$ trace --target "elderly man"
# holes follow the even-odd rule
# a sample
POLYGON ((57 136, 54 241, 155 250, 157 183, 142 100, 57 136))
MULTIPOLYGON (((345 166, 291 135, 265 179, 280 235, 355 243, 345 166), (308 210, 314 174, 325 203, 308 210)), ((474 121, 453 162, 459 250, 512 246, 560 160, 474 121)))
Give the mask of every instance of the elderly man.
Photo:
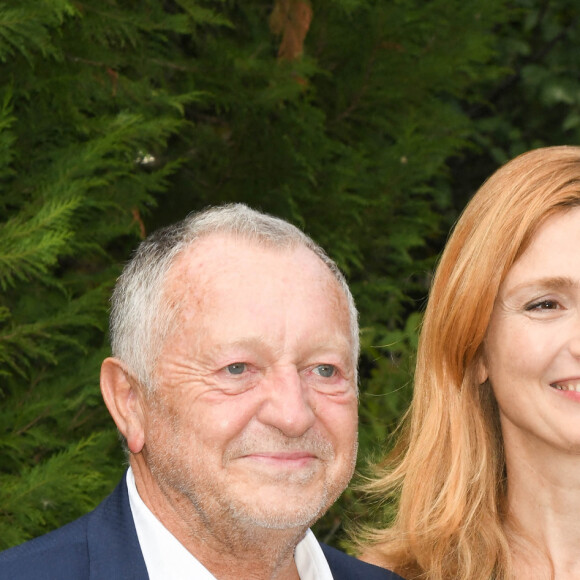
POLYGON ((118 281, 112 300, 111 329, 113 357, 102 362, 101 387, 104 400, 128 448, 130 468, 117 489, 91 513, 59 530, 0 554, 0 578, 21 579, 246 579, 384 579, 396 576, 317 543, 309 528, 337 498, 352 477, 357 447, 357 403, 356 370, 358 347, 357 315, 352 296, 341 273, 323 250, 294 226, 239 204, 207 210, 152 235, 140 245, 118 281))

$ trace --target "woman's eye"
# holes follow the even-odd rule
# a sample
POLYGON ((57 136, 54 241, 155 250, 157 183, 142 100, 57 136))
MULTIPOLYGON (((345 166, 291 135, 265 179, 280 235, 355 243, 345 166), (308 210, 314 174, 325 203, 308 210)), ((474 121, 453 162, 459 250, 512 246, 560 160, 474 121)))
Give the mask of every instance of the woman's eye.
POLYGON ((234 375, 239 375, 243 374, 247 367, 246 363, 241 363, 237 362, 239 363, 234 363, 226 366, 225 368, 229 374, 234 375))
POLYGON ((541 310, 550 310, 557 309, 559 306, 558 302, 551 300, 540 300, 542 301, 535 302, 526 306, 525 311, 541 310))
POLYGON ((333 377, 336 373, 336 368, 334 365, 326 364, 322 364, 317 366, 313 369, 315 373, 324 378, 329 378, 333 377))

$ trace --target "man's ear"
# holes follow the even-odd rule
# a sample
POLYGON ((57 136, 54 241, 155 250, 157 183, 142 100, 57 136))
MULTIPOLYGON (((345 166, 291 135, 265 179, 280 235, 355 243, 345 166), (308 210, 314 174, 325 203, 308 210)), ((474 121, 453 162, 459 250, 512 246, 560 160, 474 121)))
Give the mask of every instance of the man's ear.
POLYGON ((145 439, 144 430, 144 418, 138 383, 128 374, 123 365, 118 359, 110 357, 103 361, 101 368, 100 382, 101 392, 106 405, 121 434, 125 437, 129 450, 133 453, 138 453, 143 449, 145 439))

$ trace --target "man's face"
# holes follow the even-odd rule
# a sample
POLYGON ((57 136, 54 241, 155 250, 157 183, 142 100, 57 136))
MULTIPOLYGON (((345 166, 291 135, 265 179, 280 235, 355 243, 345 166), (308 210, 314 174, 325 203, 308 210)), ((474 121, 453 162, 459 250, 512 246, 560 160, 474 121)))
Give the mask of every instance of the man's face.
POLYGON ((287 250, 265 248, 226 236, 210 235, 182 254, 171 271, 166 289, 168 299, 178 304, 180 311, 164 345, 154 374, 158 390, 145 401, 145 436, 144 459, 163 492, 180 502, 180 509, 208 526, 232 521, 245 528, 257 526, 279 529, 309 526, 331 505, 350 480, 355 462, 357 439, 357 400, 349 315, 345 296, 327 267, 307 248, 287 250))

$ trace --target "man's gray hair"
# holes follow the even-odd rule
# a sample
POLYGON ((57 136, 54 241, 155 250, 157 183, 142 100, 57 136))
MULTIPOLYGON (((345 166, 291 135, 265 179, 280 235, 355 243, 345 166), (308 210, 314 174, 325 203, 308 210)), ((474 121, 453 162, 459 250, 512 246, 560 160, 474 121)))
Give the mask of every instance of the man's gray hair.
POLYGON ((141 243, 119 277, 112 295, 110 325, 112 354, 126 365, 128 371, 144 386, 151 391, 154 387, 154 373, 157 360, 168 332, 179 310, 179 305, 173 307, 164 290, 167 274, 178 256, 197 241, 212 234, 227 234, 263 246, 285 249, 303 246, 311 250, 329 269, 341 287, 347 299, 349 311, 353 350, 353 362, 355 369, 359 351, 358 313, 348 284, 336 264, 321 247, 299 229, 286 221, 254 210, 243 204, 227 204, 190 215, 182 221, 156 231, 141 243))

